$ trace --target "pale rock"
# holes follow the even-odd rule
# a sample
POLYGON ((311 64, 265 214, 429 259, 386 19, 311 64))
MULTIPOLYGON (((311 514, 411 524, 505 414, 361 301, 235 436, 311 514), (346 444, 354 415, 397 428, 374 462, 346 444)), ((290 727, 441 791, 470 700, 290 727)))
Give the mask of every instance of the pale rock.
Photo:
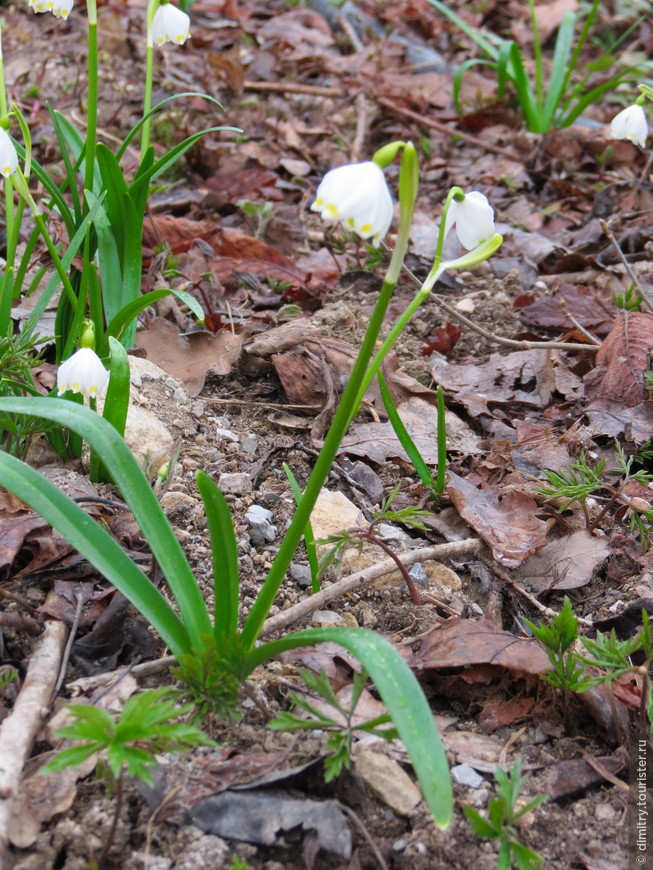
POLYGON ((218 480, 218 487, 223 494, 244 495, 252 492, 252 481, 250 475, 246 473, 241 472, 239 473, 225 473, 221 474, 218 480))
POLYGON ((125 442, 150 480, 154 480, 161 467, 170 460, 174 452, 174 438, 168 429, 155 413, 145 408, 129 405, 124 438, 125 442))
POLYGON ((467 314, 472 314, 475 310, 475 306, 474 301, 468 297, 464 297, 456 303, 455 308, 462 313, 467 314))
POLYGON ((462 763, 451 768, 452 779, 459 784, 475 789, 479 788, 483 781, 482 777, 468 763, 462 763))
POLYGON ((361 749, 357 754, 355 760, 355 767, 356 771, 370 789, 388 806, 397 813, 401 815, 407 815, 421 802, 421 794, 419 789, 400 765, 388 756, 375 752, 370 749, 361 749))
POLYGON ((249 507, 246 513, 245 517, 250 527, 250 541, 256 546, 263 546, 274 541, 277 534, 275 527, 271 523, 273 516, 271 512, 259 505, 254 504, 249 507))
POLYGON ((195 507, 197 503, 196 499, 182 492, 176 491, 167 491, 160 497, 160 502, 161 506, 165 512, 171 512, 180 508, 181 507, 190 506, 195 507))

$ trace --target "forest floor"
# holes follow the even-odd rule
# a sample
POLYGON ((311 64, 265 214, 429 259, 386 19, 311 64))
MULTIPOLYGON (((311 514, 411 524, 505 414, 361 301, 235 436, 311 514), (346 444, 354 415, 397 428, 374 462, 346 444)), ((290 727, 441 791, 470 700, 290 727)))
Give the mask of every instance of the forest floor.
MULTIPOLYGON (((413 569, 420 605, 391 573, 336 596, 284 626, 339 625, 368 627, 392 640, 418 675, 437 720, 454 775, 455 814, 448 830, 438 830, 416 791, 404 748, 355 737, 350 770, 324 783, 325 732, 274 732, 266 726, 303 687, 297 668, 322 669, 345 698, 357 662, 330 645, 286 655, 253 674, 237 722, 205 724, 218 747, 160 759, 153 789, 129 782, 105 868, 168 870, 245 867, 255 870, 391 868, 395 870, 483 870, 496 867, 497 844, 472 835, 460 805, 484 809, 497 788, 493 770, 521 756, 529 778, 523 798, 549 798, 519 822, 519 837, 552 870, 624 870, 628 865, 628 732, 635 732, 642 686, 632 675, 567 700, 539 680, 544 655, 525 621, 546 622, 568 595, 586 633, 614 630, 622 640, 641 629, 641 612, 653 603, 653 556, 630 525, 629 499, 651 495, 618 469, 618 447, 637 469, 652 471, 653 411, 645 380, 653 344, 653 318, 646 306, 619 307, 615 301, 634 290, 653 299, 653 187, 642 148, 609 138, 609 121, 638 94, 636 86, 587 109, 581 124, 542 135, 527 133, 513 104, 495 101, 495 83, 480 66, 463 78, 464 119, 457 118, 452 99, 453 72, 478 50, 425 0, 347 4, 198 0, 191 10, 191 40, 158 51, 154 103, 176 92, 209 93, 225 110, 196 95, 170 103, 153 119, 152 140, 160 153, 196 130, 226 124, 244 132, 209 132, 152 195, 144 235, 145 290, 171 283, 196 295, 207 313, 205 330, 175 301, 144 317, 136 354, 161 367, 141 369, 135 399, 155 414, 170 433, 161 460, 177 458, 160 500, 208 597, 212 555, 194 472, 204 468, 227 493, 239 539, 243 611, 251 606, 294 510, 284 462, 303 486, 376 299, 387 258, 323 222, 309 207, 326 170, 368 158, 391 140, 413 140, 420 154, 421 182, 406 267, 391 304, 390 323, 405 309, 431 265, 442 204, 452 184, 486 194, 505 242, 492 259, 468 272, 448 272, 409 324, 384 370, 395 405, 429 466, 437 463, 437 384, 447 404, 448 478, 442 497, 432 503, 373 392, 346 437, 315 521, 317 536, 371 520, 381 501, 398 487, 395 506, 427 508, 423 529, 390 527, 391 546, 409 561, 411 550, 459 542, 456 556, 418 561, 413 569), (577 501, 562 512, 541 493, 546 471, 563 473, 584 457, 591 467, 605 459, 604 484, 582 510, 577 501), (239 811, 221 829, 200 802, 223 792, 239 811), (177 277, 162 277, 163 249, 173 256, 177 277), (269 512, 258 525, 246 517, 253 504, 269 512), (306 811, 283 824, 291 798, 306 811), (338 811, 315 822, 315 802, 338 811)), ((0 494, 0 548, 4 588, 77 628, 57 708, 85 697, 116 710, 139 687, 169 682, 167 668, 136 669, 109 682, 115 670, 160 659, 166 652, 144 623, 87 563, 10 498, 0 494), (85 605, 76 623, 74 601, 83 592, 85 605), (25 535, 16 547, 17 518, 25 535)), ((115 800, 86 768, 76 777, 37 774, 56 742, 51 720, 39 737, 22 786, 8 866, 20 870, 81 870, 92 865, 108 835, 115 800)), ((59 159, 46 105, 50 103, 73 121, 84 118, 85 13, 76 7, 66 23, 24 7, 5 7, 5 78, 10 95, 28 117, 37 159, 55 173, 59 159)), ((112 147, 140 117, 144 63, 143 3, 110 0, 99 9, 101 79, 100 138, 112 147)), ((53 470, 42 444, 27 455, 73 495, 110 500, 94 509, 139 563, 148 561, 147 547, 111 487, 93 489, 81 463, 53 470)), ((462 11, 470 23, 513 36, 528 55, 533 46, 522 1, 462 11)), ((310 578, 303 546, 271 612, 273 622, 310 597, 310 578)), ((557 0, 538 9, 547 58, 562 14, 575 3, 557 0)), ((348 552, 343 566, 327 575, 323 589, 385 557, 379 552, 348 552)), ((586 59, 597 59, 607 33, 623 33, 633 19, 605 10, 586 59)), ((27 664, 34 639, 6 628, 3 661, 27 664)), ((628 39, 629 51, 646 56, 653 49, 651 27, 642 20, 628 39)), ((377 716, 380 703, 371 686, 357 712, 377 716)), ((1 712, 9 715, 14 700, 8 687, 1 712)), ((386 173, 396 194, 397 166, 386 173)))

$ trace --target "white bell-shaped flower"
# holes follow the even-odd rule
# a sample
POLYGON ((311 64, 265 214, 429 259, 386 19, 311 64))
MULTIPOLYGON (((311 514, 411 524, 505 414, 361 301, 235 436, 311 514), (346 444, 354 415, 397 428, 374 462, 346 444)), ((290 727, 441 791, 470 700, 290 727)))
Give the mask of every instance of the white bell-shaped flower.
POLYGON ((311 209, 320 212, 322 218, 328 221, 342 221, 363 239, 372 238, 375 248, 388 231, 393 217, 393 202, 382 169, 373 161, 345 165, 331 170, 325 176, 319 186, 311 209))
POLYGON ((447 232, 455 225, 456 233, 461 245, 468 250, 473 250, 495 234, 494 212, 486 196, 478 191, 473 191, 464 195, 463 201, 452 200, 447 213, 445 227, 447 232))
POLYGON ((15 146, 7 132, 2 128, 0 128, 0 173, 6 178, 13 174, 16 170, 18 166, 18 157, 15 146))
POLYGON ((58 18, 66 19, 73 8, 74 0, 29 0, 29 5, 35 12, 40 13, 50 12, 58 18))
POLYGON ((648 126, 645 114, 642 106, 638 104, 634 104, 619 112, 611 122, 611 137, 614 139, 627 139, 641 147, 645 147, 646 141, 648 134, 648 126))
POLYGON ((109 378, 109 373, 104 367, 100 359, 91 348, 81 348, 59 366, 57 374, 57 385, 59 397, 67 391, 79 393, 85 398, 95 398, 103 392, 107 385, 109 378))
POLYGON ((186 13, 171 4, 167 3, 159 6, 154 15, 152 26, 152 40, 154 44, 160 46, 167 42, 172 42, 181 45, 190 37, 190 18, 186 13))

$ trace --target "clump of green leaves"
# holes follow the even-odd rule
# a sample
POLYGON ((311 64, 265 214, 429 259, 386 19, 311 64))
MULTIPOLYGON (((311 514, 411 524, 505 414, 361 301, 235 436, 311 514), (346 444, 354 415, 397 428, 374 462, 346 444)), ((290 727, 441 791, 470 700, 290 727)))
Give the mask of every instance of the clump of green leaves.
POLYGON ((529 0, 530 20, 533 38, 533 59, 525 58, 516 42, 488 32, 482 32, 471 26, 440 0, 428 0, 433 6, 450 20, 480 48, 485 57, 467 60, 459 66, 454 76, 453 89, 455 107, 459 115, 463 114, 460 99, 462 79, 471 67, 481 65, 493 70, 497 78, 497 98, 504 99, 508 82, 512 86, 528 130, 535 133, 544 133, 569 126, 591 105, 605 93, 616 88, 618 84, 632 79, 633 69, 627 68, 606 79, 604 73, 618 63, 620 55, 616 50, 628 37, 636 25, 626 30, 604 53, 598 61, 581 64, 583 49, 599 10, 600 0, 594 0, 586 13, 580 33, 575 38, 576 14, 567 10, 561 18, 547 80, 537 19, 535 0, 529 0), (529 71, 534 66, 534 79, 529 78, 529 71), (592 79, 595 74, 597 83, 592 87, 592 79))
POLYGON ((133 696, 127 701, 118 717, 95 705, 69 705, 68 709, 74 721, 56 732, 56 736, 75 740, 79 743, 60 752, 42 768, 42 773, 58 771, 66 767, 78 765, 95 753, 106 751, 106 763, 110 774, 116 782, 125 771, 152 786, 150 768, 156 763, 155 754, 166 751, 187 751, 198 744, 215 745, 213 741, 195 726, 179 720, 194 708, 191 704, 177 706, 173 698, 176 691, 166 687, 147 691, 133 696))
POLYGON ((564 511, 577 502, 583 510, 588 530, 592 531, 597 528, 612 508, 624 506, 627 511, 631 532, 638 536, 645 552, 648 548, 653 520, 653 508, 648 500, 628 495, 625 485, 634 482, 647 487, 653 480, 653 475, 644 469, 633 470, 635 456, 627 457, 619 444, 615 442, 617 467, 612 469, 606 469, 606 462, 604 457, 593 466, 589 464, 585 451, 570 466, 566 473, 544 470, 549 486, 536 488, 537 492, 547 496, 547 501, 560 501, 559 510, 564 511), (595 495, 603 499, 604 503, 598 515, 592 520, 586 500, 595 495))
POLYGON ((354 731, 363 731, 390 741, 399 735, 391 723, 391 717, 386 714, 354 724, 355 711, 368 679, 365 669, 354 674, 350 701, 347 706, 341 703, 324 671, 315 674, 305 668, 297 671, 308 688, 334 708, 334 716, 330 716, 319 709, 302 695, 292 692, 290 697, 295 709, 302 710, 305 715, 301 716, 293 712, 282 712, 267 725, 273 730, 286 731, 313 730, 317 729, 331 733, 326 744, 330 754, 324 759, 325 782, 330 781, 341 773, 344 768, 349 769, 351 764, 351 748, 354 731))
POLYGON ((511 769, 506 772, 498 765, 495 771, 495 777, 497 781, 497 796, 488 802, 487 819, 471 806, 463 805, 463 811, 474 833, 480 837, 499 841, 499 848, 497 860, 497 870, 509 870, 513 866, 521 870, 543 870, 543 860, 539 854, 525 846, 520 840, 515 825, 518 820, 547 800, 546 795, 539 795, 518 809, 517 802, 529 777, 522 774, 522 757, 517 756, 511 769))

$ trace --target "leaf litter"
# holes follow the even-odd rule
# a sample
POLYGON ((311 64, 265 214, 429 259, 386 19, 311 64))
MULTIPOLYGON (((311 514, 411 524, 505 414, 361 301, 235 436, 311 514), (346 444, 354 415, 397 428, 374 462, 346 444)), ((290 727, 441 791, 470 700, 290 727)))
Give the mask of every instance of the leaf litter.
MULTIPOLYGON (((545 469, 561 470, 582 451, 610 456, 614 437, 633 450, 651 437, 653 418, 644 379, 651 347, 650 314, 617 312, 611 296, 626 292, 629 278, 597 221, 607 216, 633 267, 646 265, 653 227, 643 211, 648 193, 631 189, 643 156, 623 141, 607 154, 604 130, 577 128, 550 134, 542 144, 521 132, 514 117, 489 103, 495 85, 482 75, 469 76, 462 96, 469 113, 458 126, 448 92, 458 39, 427 3, 396 4, 384 10, 365 8, 375 24, 391 19, 394 36, 447 49, 449 69, 414 74, 405 43, 362 36, 360 46, 326 18, 319 2, 303 10, 272 2, 254 11, 232 4, 197 0, 192 50, 163 56, 157 88, 209 89, 225 103, 228 121, 248 131, 244 144, 210 133, 188 157, 184 178, 155 198, 143 249, 152 280, 161 280, 154 251, 164 240, 177 260, 172 285, 196 294, 212 331, 201 330, 184 309, 160 306, 138 339, 147 356, 180 381, 204 408, 196 433, 186 436, 164 501, 198 575, 208 575, 210 557, 192 476, 199 466, 219 475, 247 473, 260 462, 253 490, 230 496, 242 548, 243 591, 246 605, 275 549, 251 542, 244 516, 254 500, 272 511, 274 528, 283 529, 293 504, 277 459, 281 455, 303 481, 353 357, 375 289, 370 283, 344 284, 337 274, 361 270, 366 251, 335 246, 307 206, 322 173, 357 149, 361 160, 390 138, 424 139, 423 229, 415 239, 415 270, 427 269, 440 202, 451 183, 489 192, 507 239, 491 266, 442 283, 448 294, 473 300, 472 318, 507 338, 578 341, 577 323, 604 341, 599 352, 502 348, 463 327, 458 341, 435 304, 426 303, 397 348, 399 367, 391 370, 400 413, 428 463, 437 462, 433 382, 445 388, 451 470, 447 492, 413 542, 478 534, 489 546, 486 573, 474 571, 471 559, 452 559, 466 613, 453 618, 437 600, 415 609, 400 588, 373 588, 351 595, 330 618, 383 631, 407 653, 433 695, 448 751, 490 779, 505 743, 522 753, 535 775, 529 786, 552 796, 528 830, 529 841, 552 867, 593 866, 606 855, 621 857, 620 795, 578 752, 574 735, 565 734, 559 706, 535 680, 549 662, 524 629, 523 617, 539 619, 531 600, 556 609, 566 588, 583 617, 615 617, 646 583, 644 558, 619 515, 608 514, 600 538, 575 524, 579 513, 559 516, 536 493, 545 469), (300 405, 313 433, 307 442, 284 433, 259 405, 300 405), (265 227, 237 204, 272 202, 273 215, 265 227), (581 840, 567 834, 570 779, 581 840), (362 148, 353 135, 360 118, 370 129, 362 148), (289 319, 287 306, 300 306, 303 320, 289 319), (421 356, 432 334, 443 343, 421 356)), ((255 767, 309 767, 305 780, 278 780, 275 794, 230 792, 222 803, 248 802, 233 828, 213 826, 224 807, 208 803, 205 816, 183 817, 176 846, 163 818, 168 791, 196 774, 201 760, 163 761, 173 777, 159 795, 153 844, 143 803, 118 823, 116 866, 131 868, 146 842, 171 866, 231 866, 236 855, 251 866, 320 867, 317 851, 330 848, 351 866, 375 866, 368 843, 332 801, 343 794, 381 850, 397 869, 485 867, 487 854, 472 842, 461 818, 447 834, 436 832, 422 808, 403 819, 346 773, 337 793, 325 787, 313 762, 325 752, 323 736, 293 737, 264 730, 269 717, 288 703, 282 676, 294 677, 296 665, 327 670, 337 690, 347 691, 353 665, 332 651, 316 650, 272 664, 257 677, 240 725, 213 725, 214 736, 229 748, 219 764, 252 756, 255 767), (205 853, 193 852, 188 821, 215 833, 201 839, 205 853), (256 831, 255 813, 268 819, 256 831)), ((361 499, 349 476, 346 454, 363 462, 387 493, 399 483, 402 504, 427 504, 419 482, 371 392, 369 406, 355 422, 328 487, 361 499)), ((62 780, 62 797, 51 798, 64 820, 41 819, 19 838, 17 866, 35 856, 44 868, 87 857, 87 831, 105 828, 107 800, 96 786, 82 790, 62 780)), ((25 567, 53 570, 62 556, 39 520, 3 500, 1 551, 4 584, 40 607, 44 574, 37 584, 25 567)), ((71 664, 69 677, 151 658, 144 636, 130 647, 118 643, 103 657, 93 628, 116 602, 108 633, 114 632, 125 611, 96 578, 91 596, 85 580, 64 580, 53 612, 69 622, 78 591, 91 608, 77 626, 87 653, 71 664)), ((127 128, 139 112, 111 82, 131 80, 134 63, 121 38, 139 7, 112 0, 101 10, 114 76, 103 83, 103 112, 127 128)), ((54 26, 13 9, 7 38, 8 78, 29 104, 34 141, 47 134, 47 112, 29 89, 37 75, 19 47, 51 38, 54 26)), ((598 687, 577 705, 577 728, 601 766, 612 772, 613 707, 598 687)), ((175 138, 206 123, 206 105, 198 100, 172 119, 175 138)), ((302 554, 276 605, 282 611, 305 597, 302 554)), ((66 94, 54 65, 45 62, 38 90, 53 98, 66 94)), ((57 50, 74 60, 82 30, 71 17, 57 50)), ((538 8, 542 32, 555 28, 565 3, 538 8)), ((9 635, 9 651, 20 659, 29 656, 29 638, 9 635)), ((639 699, 635 686, 615 687, 620 710, 639 699)), ((492 2, 475 23, 506 13, 492 2)), ((456 786, 462 800, 482 800, 472 788, 456 786)), ((93 514, 113 525, 111 510, 93 514)), ((407 284, 398 290, 403 302, 412 294, 407 284)), ((149 398, 159 410, 172 401, 149 398)), ((594 107, 604 124, 611 113, 594 107)))

